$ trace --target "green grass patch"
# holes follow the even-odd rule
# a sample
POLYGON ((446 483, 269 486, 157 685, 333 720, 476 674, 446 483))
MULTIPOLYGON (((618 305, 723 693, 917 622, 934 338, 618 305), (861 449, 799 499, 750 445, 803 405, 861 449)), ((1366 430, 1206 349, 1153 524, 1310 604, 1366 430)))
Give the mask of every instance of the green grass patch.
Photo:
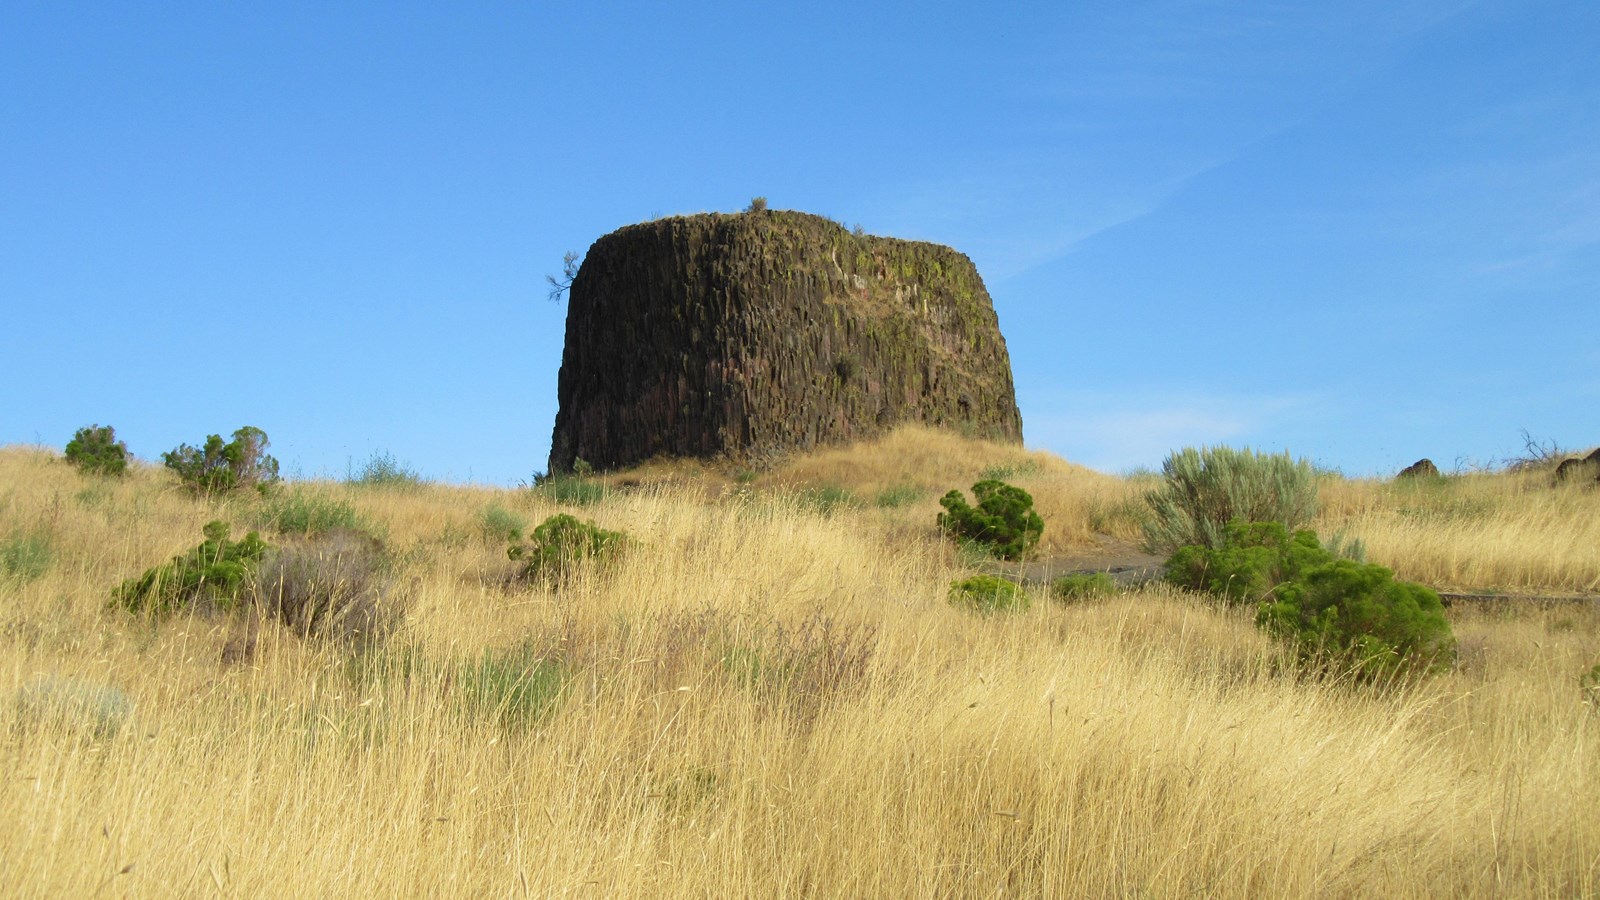
POLYGON ((497 503, 492 503, 480 513, 478 522, 480 534, 486 543, 495 544, 505 544, 520 540, 528 526, 528 518, 497 503))
POLYGON ((874 499, 875 507, 882 509, 894 509, 914 504, 929 496, 932 492, 927 488, 915 484, 903 483, 885 488, 877 493, 874 499))
POLYGON ((335 530, 371 531, 366 522, 348 502, 319 492, 302 489, 293 489, 279 492, 267 498, 258 510, 255 519, 258 526, 284 534, 316 535, 335 530))
POLYGON ((41 577, 48 571, 54 560, 54 543, 50 534, 42 529, 28 532, 16 533, 0 540, 0 575, 23 582, 31 581, 41 577))
POLYGON ((981 470, 979 480, 986 480, 1003 481, 1014 478, 1031 476, 1039 473, 1041 467, 1035 460, 1025 460, 1020 462, 1003 464, 993 464, 981 470))
POLYGON ((535 496, 552 503, 571 506, 590 506, 605 500, 609 492, 605 485, 578 475, 562 475, 547 478, 539 482, 530 490, 535 496))
POLYGON ((561 665, 526 644, 501 651, 487 651, 479 657, 465 661, 457 667, 453 681, 463 711, 473 719, 489 721, 508 729, 526 728, 550 714, 560 701, 567 677, 561 665))
POLYGON ((824 484, 803 489, 796 496, 802 507, 824 516, 830 516, 839 511, 856 507, 858 502, 853 492, 846 488, 833 484, 824 484))

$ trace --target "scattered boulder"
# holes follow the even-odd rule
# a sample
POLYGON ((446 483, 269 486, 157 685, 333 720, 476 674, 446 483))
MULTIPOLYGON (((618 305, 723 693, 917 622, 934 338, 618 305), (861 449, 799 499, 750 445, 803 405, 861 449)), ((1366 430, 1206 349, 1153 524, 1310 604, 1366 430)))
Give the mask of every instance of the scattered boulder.
POLYGON ((1397 478, 1439 478, 1441 474, 1436 465, 1428 458, 1423 458, 1398 472, 1397 478))

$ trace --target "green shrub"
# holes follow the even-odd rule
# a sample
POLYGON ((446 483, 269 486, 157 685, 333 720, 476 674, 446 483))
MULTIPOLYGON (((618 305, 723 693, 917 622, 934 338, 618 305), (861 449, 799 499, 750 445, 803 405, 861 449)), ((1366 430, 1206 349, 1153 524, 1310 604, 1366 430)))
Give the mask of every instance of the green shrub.
POLYGON ((280 533, 312 536, 338 530, 369 531, 358 512, 347 502, 321 493, 303 489, 297 489, 277 494, 266 501, 255 516, 260 527, 271 529, 280 533))
POLYGON ((1586 673, 1580 677, 1579 682, 1580 689, 1584 700, 1593 707, 1600 709, 1600 664, 1596 664, 1586 673))
POLYGON ((1286 453, 1277 455, 1220 447, 1199 449, 1187 448, 1168 457, 1163 464, 1163 485, 1145 495, 1152 514, 1143 524, 1148 548, 1170 552, 1185 545, 1220 546, 1226 524, 1238 518, 1250 522, 1281 522, 1291 530, 1310 521, 1317 509, 1317 488, 1314 471, 1307 460, 1295 460, 1286 453))
POLYGON ((86 474, 117 476, 125 474, 129 455, 125 443, 116 439, 113 426, 100 426, 96 424, 79 429, 65 447, 65 459, 86 474))
POLYGON ((498 504, 492 504, 483 510, 479 517, 479 530, 484 540, 489 543, 504 544, 520 540, 528 523, 525 517, 498 504))
POLYGON ((1248 523, 1236 520, 1224 528, 1220 546, 1215 548, 1193 545, 1182 547, 1171 556, 1166 565, 1166 581, 1180 587, 1211 593, 1233 604, 1259 603, 1268 599, 1280 584, 1299 579, 1313 567, 1335 558, 1320 545, 1314 532, 1303 530, 1290 534, 1284 526, 1276 522, 1248 523))
POLYGON ((54 556, 53 540, 49 531, 35 530, 30 532, 13 534, 0 541, 0 575, 23 582, 31 581, 43 576, 49 569, 54 556))
POLYGON ((395 489, 414 489, 425 485, 426 481, 419 472, 401 463, 391 452, 375 450, 358 471, 347 469, 346 483, 359 486, 395 489))
POLYGON ((1191 545, 1180 549, 1168 562, 1168 580, 1180 586, 1209 591, 1235 603, 1256 603, 1257 625, 1294 646, 1302 663, 1315 671, 1334 672, 1348 670, 1364 678, 1448 668, 1454 660, 1455 642, 1437 593, 1422 585, 1396 580, 1388 568, 1334 557, 1308 529, 1291 533, 1280 523, 1247 523, 1236 521, 1225 526, 1219 548, 1191 545))
POLYGON ((986 575, 977 575, 952 583, 949 598, 952 604, 970 607, 985 613, 1019 611, 1027 609, 1031 602, 1030 596, 1020 585, 1002 578, 986 575))
POLYGON ((571 577, 581 565, 592 562, 605 566, 614 560, 628 541, 624 533, 603 529, 591 522, 584 522, 571 515, 559 514, 547 519, 535 528, 528 544, 512 544, 508 549, 509 558, 522 564, 522 575, 532 578, 545 578, 562 581, 571 577))
POLYGON ((163 565, 151 568, 138 578, 126 580, 113 593, 113 604, 132 611, 144 611, 159 614, 190 608, 203 601, 224 609, 233 607, 254 570, 268 551, 268 546, 253 530, 237 543, 228 539, 230 525, 222 521, 212 521, 204 527, 205 540, 198 546, 163 565))
POLYGON ((1257 621, 1269 631, 1294 642, 1302 660, 1321 666, 1349 666, 1362 676, 1375 677, 1409 671, 1435 671, 1448 669, 1455 659, 1455 641, 1436 592, 1420 584, 1396 580, 1390 569, 1340 558, 1307 571, 1302 581, 1285 584, 1275 600, 1259 607, 1257 621))
POLYGON ((233 433, 231 441, 224 443, 219 435, 209 435, 201 449, 186 444, 162 454, 164 465, 176 473, 183 484, 200 493, 213 494, 251 487, 261 490, 278 481, 278 462, 265 452, 269 444, 266 432, 251 426, 244 426, 233 433))
POLYGON ((1105 572, 1078 573, 1062 576, 1051 581, 1051 595, 1059 601, 1066 602, 1095 597, 1109 596, 1117 592, 1118 586, 1115 580, 1105 572))
POLYGON ((973 493, 978 503, 977 507, 969 506, 959 489, 950 491, 939 501, 946 511, 938 516, 938 527, 959 540, 964 539, 984 546, 991 554, 1007 560, 1018 560, 1040 540, 1044 527, 1043 519, 1032 509, 1033 499, 1026 491, 997 480, 982 480, 972 486, 973 493))

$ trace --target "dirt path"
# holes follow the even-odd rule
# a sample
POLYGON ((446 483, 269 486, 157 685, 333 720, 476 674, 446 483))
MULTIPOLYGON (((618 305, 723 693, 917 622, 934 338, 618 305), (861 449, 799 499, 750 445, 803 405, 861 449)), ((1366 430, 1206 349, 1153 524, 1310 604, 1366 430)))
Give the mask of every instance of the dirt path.
POLYGON ((1070 574, 1106 572, 1120 584, 1128 586, 1159 578, 1162 573, 1165 559, 1145 552, 1135 543, 1105 536, 1097 536, 1095 545, 1077 549, 1072 553, 1019 563, 994 562, 986 569, 993 574, 1009 576, 1031 584, 1048 584, 1052 579, 1070 574))

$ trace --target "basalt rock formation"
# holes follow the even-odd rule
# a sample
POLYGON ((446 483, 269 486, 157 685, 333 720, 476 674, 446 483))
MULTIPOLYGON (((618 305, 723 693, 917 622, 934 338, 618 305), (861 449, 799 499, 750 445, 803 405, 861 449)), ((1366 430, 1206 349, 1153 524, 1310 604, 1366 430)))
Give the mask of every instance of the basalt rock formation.
POLYGON ((662 455, 760 462, 787 451, 869 438, 901 422, 917 422, 1008 442, 1022 441, 1007 349, 984 284, 969 258, 947 247, 852 233, 831 220, 803 213, 761 210, 740 214, 678 216, 625 227, 595 241, 571 283, 549 471, 568 472, 579 458, 600 470, 624 466, 662 455))

